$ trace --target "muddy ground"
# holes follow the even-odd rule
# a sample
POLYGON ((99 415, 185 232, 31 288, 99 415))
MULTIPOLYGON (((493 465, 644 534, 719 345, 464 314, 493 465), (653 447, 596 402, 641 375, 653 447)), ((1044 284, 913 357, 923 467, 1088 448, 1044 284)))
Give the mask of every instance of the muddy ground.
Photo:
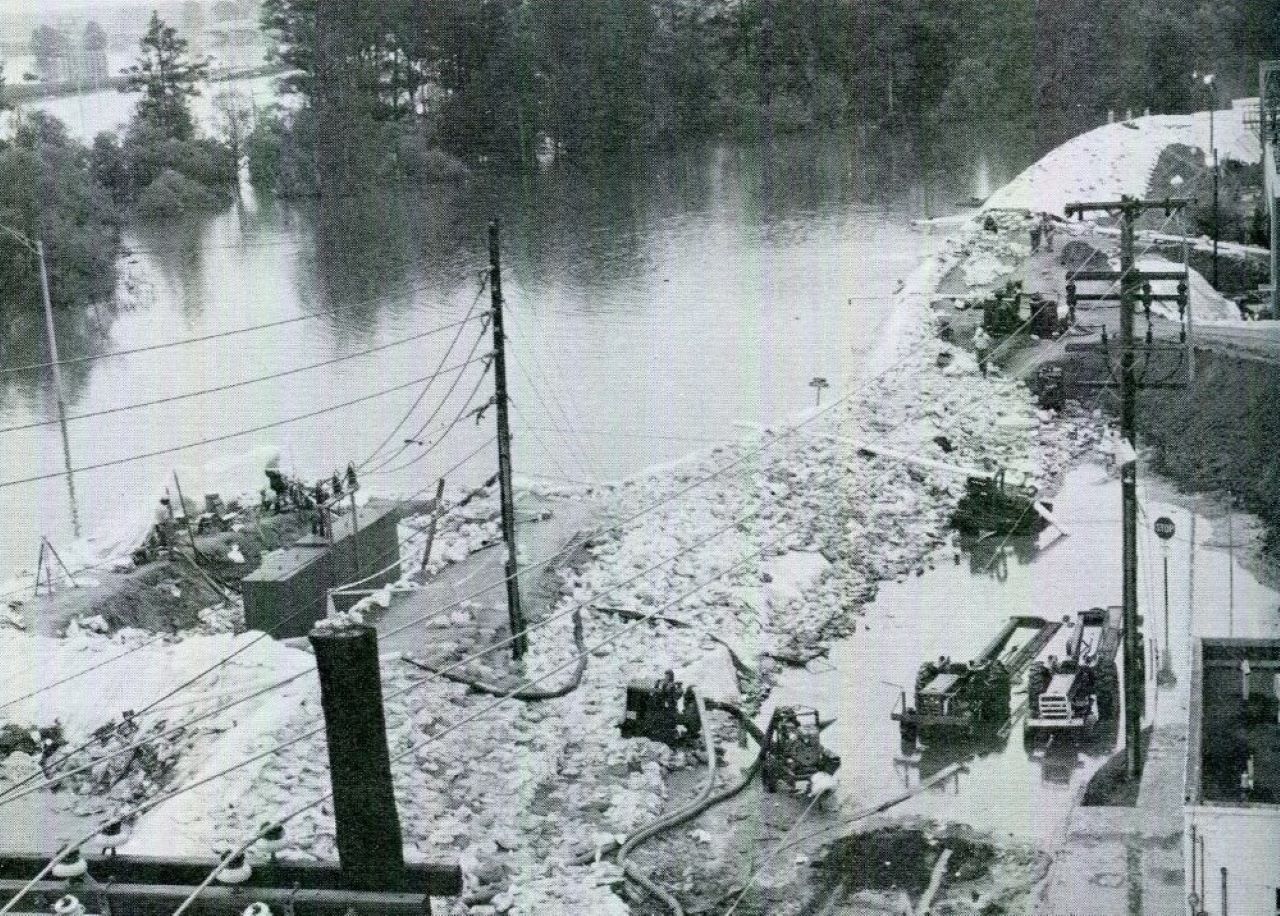
POLYGON ((112 565, 77 574, 87 587, 77 588, 61 577, 55 578, 56 590, 52 596, 42 587, 39 595, 10 599, 9 608, 21 614, 32 632, 58 636, 72 620, 93 621, 91 626, 99 632, 112 633, 125 628, 137 628, 159 633, 177 633, 200 627, 202 610, 235 602, 241 580, 260 565, 263 554, 292 543, 310 532, 311 514, 304 511, 262 513, 256 507, 243 509, 233 523, 233 530, 194 536, 194 543, 181 523, 178 529, 178 558, 158 558, 136 566, 127 557, 112 565), (243 562, 232 561, 227 553, 237 547, 243 562))

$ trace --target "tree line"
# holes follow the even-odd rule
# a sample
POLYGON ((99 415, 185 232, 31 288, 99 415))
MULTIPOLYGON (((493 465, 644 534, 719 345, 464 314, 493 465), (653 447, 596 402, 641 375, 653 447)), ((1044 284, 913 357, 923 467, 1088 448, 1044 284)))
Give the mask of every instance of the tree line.
POLYGON ((1105 119, 1107 110, 1177 112, 1206 107, 1207 101, 1190 72, 1216 69, 1225 88, 1247 92, 1254 59, 1280 46, 1280 0, 1062 0, 1048 5, 1016 0, 599 0, 581 4, 551 0, 264 0, 263 21, 292 72, 285 88, 302 96, 299 137, 277 138, 272 153, 298 151, 320 175, 363 165, 394 172, 405 134, 462 158, 526 166, 549 149, 579 159, 624 149, 660 147, 707 135, 754 138, 807 129, 872 123, 961 147, 972 137, 1019 135, 1029 151, 1041 151, 1105 119))
MULTIPOLYGON (((7 293, 0 301, 0 320, 11 310, 39 300, 39 274, 30 249, 37 238, 44 243, 52 299, 59 306, 109 299, 114 289, 121 228, 126 219, 175 216, 221 209, 231 202, 238 175, 239 148, 231 138, 202 135, 191 118, 190 101, 206 77, 207 62, 191 57, 186 40, 154 13, 139 45, 138 61, 124 72, 123 91, 139 95, 133 117, 121 133, 101 132, 89 146, 73 139, 60 121, 39 110, 17 114, 12 139, 0 142, 0 225, 9 230, 0 244, 0 285, 7 293)), ((6 109, 4 69, 0 66, 0 110, 6 109)))

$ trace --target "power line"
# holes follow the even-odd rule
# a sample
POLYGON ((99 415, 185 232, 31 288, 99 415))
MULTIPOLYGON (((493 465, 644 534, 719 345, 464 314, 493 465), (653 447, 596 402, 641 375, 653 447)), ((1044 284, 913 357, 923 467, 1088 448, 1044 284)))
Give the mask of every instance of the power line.
MULTIPOLYGON (((525 420, 525 424, 521 429, 529 432, 532 439, 539 446, 555 468, 567 480, 571 479, 568 473, 559 461, 554 453, 537 432, 537 428, 530 425, 525 420)), ((513 413, 522 420, 526 419, 514 400, 509 398, 509 404, 513 413)), ((559 432, 558 428, 555 432, 559 432)))
POLYGON ((6 709, 60 686, 152 645, 164 639, 164 635, 160 634, 142 642, 117 655, 101 661, 27 693, 0 703, 0 710, 6 709))
MULTIPOLYGON (((840 404, 852 397, 851 393, 835 400, 825 408, 816 411, 784 433, 779 436, 774 438, 755 449, 741 455, 732 462, 719 468, 715 471, 666 497, 654 504, 642 509, 613 527, 619 528, 625 525, 664 504, 680 497, 700 485, 721 475, 748 458, 776 444, 797 431, 803 426, 815 420, 819 417, 833 409, 840 404)), ((223 774, 213 774, 212 776, 184 788, 177 793, 172 793, 167 797, 173 797, 177 794, 197 787, 202 784, 209 782, 221 775, 225 775, 225 773, 263 758, 273 753, 277 753, 287 747, 309 736, 310 735, 303 735, 289 741, 273 750, 269 750, 255 756, 246 761, 243 761, 226 770, 223 774)), ((390 633, 385 635, 393 635, 400 632, 422 623, 427 618, 420 618, 420 619, 408 622, 390 633)), ((166 799, 162 798, 149 803, 145 803, 133 812, 134 814, 139 813, 143 810, 148 810, 166 799)), ((903 354, 902 359, 908 358, 917 349, 922 348, 927 341, 922 341, 917 347, 910 350, 903 354)), ((468 596, 472 598, 491 590, 501 583, 496 584, 482 589, 474 595, 468 596)), ((552 557, 535 564, 528 568, 534 568, 552 561, 556 558, 552 557)), ((536 623, 534 629, 550 623, 555 617, 536 623)), ((464 601, 470 599, 461 599, 441 610, 447 610, 451 607, 456 606, 464 601)), ((52 861, 49 865, 36 880, 46 875, 52 866, 52 861)), ((703 543, 707 542, 725 531, 730 529, 726 528, 721 531, 714 534, 703 543)), ((735 527, 742 522, 742 518, 736 520, 729 528, 735 527)), ((4 909, 0 911, 1 914, 12 907, 14 901, 11 901, 9 905, 4 909)), ((486 654, 494 649, 491 648, 483 650, 481 654, 486 654)), ((673 559, 677 558, 692 547, 690 547, 678 554, 673 559)), ((719 578, 732 570, 727 570, 715 578, 719 578)), ((636 621, 637 625, 645 621, 643 619, 636 621)), ((460 665, 466 663, 465 659, 457 663, 460 665)), ((67 847, 68 850, 79 844, 74 844, 67 847)), ((625 583, 621 583, 614 586, 615 589, 625 583)), ((652 570, 649 570, 638 575, 643 575, 652 570)), ((58 858, 64 853, 60 853, 54 859, 58 858)), ((412 689, 418 685, 412 685, 409 689, 412 689)), ((640 576, 635 576, 631 581, 640 576)), ((762 510, 757 510, 757 514, 762 510)), ((662 564, 657 564, 656 568, 662 564)), ((515 578, 515 574, 510 578, 515 578)), ((700 546, 695 544, 693 547, 700 546)))
MULTIPOLYGON (((645 508, 635 513, 630 517, 615 525, 614 528, 619 528, 646 514, 659 506, 678 498, 698 486, 721 475, 734 466, 739 464, 747 458, 754 454, 758 454, 766 448, 776 444, 784 438, 793 434, 801 427, 811 422, 832 409, 839 404, 851 397, 851 393, 833 401, 827 408, 816 411, 805 419, 794 425, 790 430, 778 437, 772 439, 768 442, 757 448, 743 455, 739 456, 739 458, 684 488, 652 505, 645 508)), ((288 746, 308 736, 304 735, 285 743, 274 751, 265 752, 232 767, 234 769, 252 762, 273 753, 278 752, 288 746)), ((385 635, 393 635, 415 626, 419 625, 425 620, 438 615, 427 615, 427 617, 408 622, 407 623, 385 635)), ((736 520, 733 524, 712 535, 701 543, 706 543, 728 530, 738 525, 753 513, 746 513, 748 514, 736 520)), ((564 614, 554 616, 538 623, 534 628, 537 628, 548 624, 564 614)), ((664 564, 660 562, 650 569, 639 574, 628 581, 633 581, 641 576, 650 572, 664 564)), ((196 787, 204 782, 208 782, 217 777, 217 773, 214 776, 199 783, 186 787, 183 791, 196 787)), ((696 544, 676 554, 672 561, 700 544, 696 544)), ((494 585, 481 590, 471 597, 476 597, 498 586, 494 585)), ((479 657, 492 651, 501 645, 483 650, 474 657, 479 657)), ((554 561, 554 556, 537 564, 533 564, 532 568, 554 561)), ((468 599, 460 599, 442 610, 443 611, 459 604, 468 599)), ((470 659, 464 659, 459 662, 457 666, 464 664, 470 659)), ((626 582, 617 584, 610 589, 612 591, 626 582)), ((913 351, 908 351, 908 353, 903 355, 904 359, 910 356, 913 351)), ((728 570, 715 578, 719 578, 732 570, 728 570)), ((515 578, 518 573, 512 575, 511 578, 515 578)), ((409 689, 412 689, 418 685, 412 685, 409 689)), ((47 867, 43 874, 47 874, 48 870, 47 867)), ((755 514, 759 514, 760 510, 756 510, 755 514)), ((643 620, 638 620, 637 624, 643 622, 643 620)), ((559 556, 564 551, 562 551, 555 556, 559 556)), ((1 914, 6 910, 0 910, 1 914)), ((918 346, 923 346, 923 342, 918 346)), ((508 638, 507 642, 512 641, 508 638)), ((53 866, 50 864, 49 869, 53 866)))
MULTIPOLYGON (((456 389, 462 378, 462 374, 460 370, 444 396, 424 422, 394 452, 383 458, 374 468, 364 473, 391 473, 409 466, 426 455, 419 455, 418 458, 389 470, 383 470, 392 462, 407 450, 423 433, 443 408, 456 389)), ((436 440, 429 448, 434 448, 442 439, 458 423, 476 394, 492 363, 491 354, 487 354, 479 359, 487 363, 462 410, 447 427, 441 438, 436 440)), ((468 359, 462 367, 477 361, 474 356, 485 336, 483 328, 468 354, 468 359)))
POLYGON ((444 430, 436 439, 424 446, 421 453, 413 458, 399 465, 389 468, 382 467, 368 473, 392 474, 396 473, 414 465, 423 460, 437 448, 463 419, 476 411, 471 408, 488 371, 488 365, 486 365, 471 392, 455 416, 444 430))
MULTIPOLYGON (((239 431, 148 452, 74 468, 69 471, 74 474, 115 466, 230 440, 308 419, 381 397, 419 384, 430 378, 429 374, 360 397, 291 417, 239 431)), ((68 471, 61 471, 0 482, 0 489, 64 476, 68 471)), ((457 370, 473 362, 479 362, 482 358, 448 368, 445 372, 457 370)))
MULTIPOLYGON (((404 425, 423 400, 434 382, 434 376, 427 381, 422 390, 414 401, 387 435, 378 445, 357 467, 361 470, 376 458, 396 434, 404 425)), ((481 283, 467 313, 466 320, 470 319, 477 305, 487 286, 487 275, 482 275, 481 283)), ((441 369, 444 363, 452 353, 462 333, 461 323, 457 332, 443 355, 437 367, 437 372, 441 369)), ((481 334, 485 333, 482 328, 481 334)))
MULTIPOLYGON (((728 438, 718 438, 702 436, 688 436, 660 433, 651 431, 629 432, 607 429, 575 426, 572 431, 576 434, 582 435, 644 440, 669 441, 712 445, 727 442, 728 438)), ((532 431, 536 430, 559 433, 563 431, 558 427, 545 428, 532 425, 526 425, 522 428, 532 431)))
MULTIPOLYGON (((535 381, 524 365, 513 344, 511 355, 517 369, 525 379, 537 400, 542 406, 548 420, 554 427, 558 426, 555 416, 535 381)), ((567 433, 561 433, 557 428, 557 433, 566 444, 570 453, 576 453, 576 458, 580 463, 587 476, 601 476, 598 469, 579 442, 567 433)), ((540 377, 546 382, 551 400, 555 405, 568 430, 574 429, 576 424, 572 421, 556 393, 556 387, 548 380, 548 375, 542 372, 539 363, 535 360, 533 364, 540 377)), ((517 319, 520 313, 513 309, 512 313, 517 319)))
MULTIPOLYGON (((665 604, 621 627, 612 634, 537 677, 529 679, 478 710, 423 739, 414 743, 391 758, 394 763, 441 739, 466 725, 481 719, 522 691, 549 679, 594 653, 614 643, 625 635, 656 618, 660 613, 678 605, 690 597, 760 557, 800 527, 795 526, 764 546, 740 559, 732 565, 697 584, 665 604)), ((330 790, 317 798, 302 805, 259 830, 237 849, 226 854, 205 879, 172 915, 181 916, 218 875, 227 862, 243 853, 271 828, 282 825, 331 799, 334 791, 330 790)), ((396 692, 407 693, 429 682, 425 679, 396 692)), ((64 853, 59 853, 52 861, 57 861, 64 853)), ((485 651, 492 652, 496 646, 485 651)))
MULTIPOLYGON (((363 357, 433 335, 453 327, 461 327, 471 320, 469 316, 464 319, 359 351, 303 366, 190 392, 68 416, 64 418, 69 422, 146 408, 235 389, 274 380, 363 357)), ((59 424, 59 420, 50 419, 0 428, 0 434, 59 424)))
MULTIPOLYGON (((781 435, 765 443, 759 447, 744 454, 734 461, 718 469, 710 474, 672 494, 666 497, 658 502, 639 511, 613 527, 621 527, 629 523, 635 519, 653 510, 659 506, 678 498, 701 484, 706 482, 719 476, 738 464, 755 454, 759 453, 765 449, 780 442, 782 439, 794 434, 801 427, 813 421, 823 414, 829 411, 839 404, 851 397, 852 393, 835 400, 826 408, 820 410, 812 414, 804 420, 801 421, 781 435)), ((412 621, 392 632, 400 632, 413 626, 420 624, 423 620, 412 621)), ((543 565, 554 560, 554 556, 545 561, 539 563, 529 568, 534 568, 539 565, 543 565)), ((476 594, 478 595, 490 590, 497 585, 485 588, 476 594)), ((734 523, 733 527, 741 523, 742 519, 738 519, 734 523)), ((912 351, 908 351, 909 352, 902 357, 907 358, 912 351)), ((263 755, 258 755, 255 759, 260 759, 263 755)), ((718 536, 722 531, 711 537, 718 536)), ((550 620, 544 622, 549 624, 550 620)), ((484 652, 493 651, 489 649, 484 652)), ((251 760, 244 763, 252 762, 251 760)), ((542 626, 541 622, 538 626, 542 626)), ((245 765, 243 762, 241 765, 245 765)))
MULTIPOLYGON (((6 375, 48 369, 54 366, 66 366, 160 350, 218 339, 284 326, 303 321, 332 316, 353 309, 386 302, 386 295, 347 304, 329 309, 249 326, 170 341, 99 354, 67 358, 54 362, 36 363, 13 367, 0 368, 0 375, 6 375)), ((406 295, 426 290, 428 285, 418 285, 406 290, 406 295)))
MULTIPOLYGON (((181 788, 141 803, 128 812, 124 817, 135 817, 183 794, 210 783, 257 761, 277 754, 286 749, 323 731, 323 724, 211 774, 186 785, 181 788)), ((620 629, 614 636, 580 655, 585 656, 614 641, 626 632, 630 631, 667 608, 682 601, 690 595, 725 576, 749 560, 764 553, 769 547, 764 547, 752 556, 747 558, 719 573, 710 580, 695 587, 669 604, 658 608, 649 616, 640 618, 620 629)), ((471 721, 482 716, 514 694, 554 675, 570 664, 576 664, 580 657, 574 656, 568 662, 525 684, 471 716, 435 734, 429 738, 412 746, 408 750, 412 752, 424 744, 437 739, 471 721)), ((91 839, 103 825, 99 825, 81 839, 68 843, 52 857, 47 865, 21 890, 0 909, 0 915, 10 912, 17 903, 33 886, 48 875, 54 864, 70 851, 75 849, 91 839)), ((206 882, 196 889, 192 896, 175 914, 180 913, 216 875, 233 853, 213 870, 206 882)), ((387 696, 386 700, 409 693, 429 681, 425 679, 409 685, 387 696)), ((493 651, 503 644, 499 643, 482 651, 479 655, 461 660, 446 670, 457 668, 475 658, 493 651)), ((323 802, 328 795, 313 803, 305 806, 277 823, 283 823, 315 805, 323 802)), ((554 617, 534 624, 532 628, 537 628, 549 624, 554 617)), ((732 529, 736 525, 731 525, 711 537, 732 529)), ((391 632, 402 632, 410 624, 391 632)), ((604 593, 622 586, 618 583, 604 593)), ((121 815, 112 816, 112 821, 120 819, 121 815)), ((405 755, 401 754, 393 758, 394 761, 405 755)), ((508 640, 518 638, 517 633, 508 640)), ((586 603, 579 603, 578 610, 586 603)), ((790 534, 780 536, 777 541, 790 534)), ((681 553, 671 559, 678 559, 681 553)), ((436 613, 443 613, 447 607, 436 613)), ((592 597, 602 597, 601 593, 592 597)), ((252 844, 252 839, 245 847, 252 844)))

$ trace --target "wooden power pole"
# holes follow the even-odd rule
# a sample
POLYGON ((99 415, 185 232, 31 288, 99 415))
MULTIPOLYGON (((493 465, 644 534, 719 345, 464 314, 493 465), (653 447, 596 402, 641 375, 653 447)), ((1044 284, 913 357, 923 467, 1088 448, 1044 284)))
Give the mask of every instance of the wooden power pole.
MULTIPOLYGON (((1078 294, 1076 300, 1119 300, 1120 357, 1118 386, 1121 394, 1121 436, 1128 448, 1120 463, 1122 498, 1122 596, 1124 627, 1124 701, 1126 768, 1129 779, 1137 779, 1142 769, 1140 743, 1145 701, 1143 668, 1143 648, 1137 604, 1137 511, 1136 474, 1137 470, 1136 403, 1139 382, 1135 362, 1134 311, 1140 298, 1147 304, 1158 299, 1186 297, 1184 272, 1142 272, 1135 269, 1134 242, 1134 223, 1147 209, 1162 209, 1168 212, 1186 205, 1186 200, 1172 199, 1149 201, 1124 196, 1118 201, 1071 203, 1065 209, 1067 217, 1093 211, 1103 211, 1118 216, 1121 221, 1120 271, 1079 271, 1074 276, 1079 281, 1119 281, 1120 294, 1078 294), (1159 296, 1143 291, 1143 285, 1151 281, 1176 279, 1184 284, 1179 293, 1171 297, 1159 296)), ((1156 350, 1149 331, 1146 346, 1148 354, 1156 350)), ((1106 341, 1104 329, 1103 346, 1105 351, 1106 341)))
POLYGON ((497 434, 502 525, 503 534, 507 547, 505 574, 509 621, 513 641, 512 646, 513 657, 519 661, 528 649, 519 591, 515 512, 512 478, 512 453, 509 423, 503 316, 503 299, 501 282, 500 231, 499 222, 495 219, 489 223, 488 234, 490 262, 490 274, 489 283, 491 292, 497 434))

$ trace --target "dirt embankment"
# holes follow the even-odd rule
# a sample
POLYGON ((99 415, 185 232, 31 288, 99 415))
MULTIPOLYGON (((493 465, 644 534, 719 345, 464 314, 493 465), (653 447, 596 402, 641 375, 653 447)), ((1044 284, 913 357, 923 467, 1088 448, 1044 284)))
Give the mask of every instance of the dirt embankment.
MULTIPOLYGON (((1153 469, 1170 479, 1185 493, 1235 497, 1236 506, 1258 515, 1265 525, 1261 559, 1272 570, 1280 566, 1280 410, 1280 364, 1199 350, 1196 359, 1196 381, 1183 388, 1144 389, 1139 395, 1137 412, 1139 447, 1149 454, 1153 469)), ((1076 383, 1106 374, 1095 354, 1069 353, 1069 375, 1076 383)), ((1081 387, 1073 395, 1083 399, 1091 396, 1092 389, 1081 387)), ((1102 402, 1114 412, 1118 402, 1113 397, 1102 402)))
POLYGON ((184 528, 178 532, 178 556, 173 559, 157 558, 136 567, 123 559, 121 569, 97 568, 77 575, 89 587, 73 588, 63 581, 52 596, 45 593, 11 602, 34 631, 52 635, 60 633, 72 620, 90 621, 100 632, 113 632, 130 626, 154 632, 178 632, 199 626, 203 610, 232 598, 241 579, 260 565, 263 554, 292 542, 309 531, 310 514, 298 511, 264 515, 256 509, 246 509, 230 531, 195 536, 194 547, 184 528))

